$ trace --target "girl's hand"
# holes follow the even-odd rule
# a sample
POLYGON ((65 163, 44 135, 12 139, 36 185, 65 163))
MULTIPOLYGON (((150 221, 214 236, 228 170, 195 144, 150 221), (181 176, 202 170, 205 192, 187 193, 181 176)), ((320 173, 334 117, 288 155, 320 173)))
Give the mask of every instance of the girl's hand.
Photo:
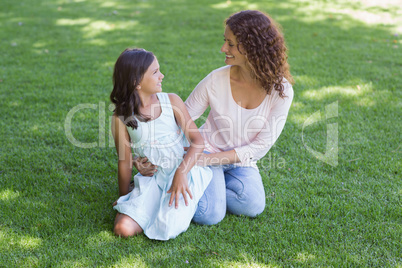
POLYGON ((152 163, 148 161, 147 157, 138 157, 134 159, 133 160, 133 164, 140 174, 144 176, 153 176, 156 171, 157 171, 157 166, 153 165, 152 163))
POLYGON ((193 199, 192 193, 188 187, 187 176, 182 172, 178 169, 175 174, 173 180, 172 184, 168 192, 166 193, 171 193, 171 196, 169 202, 169 206, 171 206, 173 202, 174 199, 175 201, 175 208, 177 209, 179 205, 179 202, 180 194, 182 194, 185 202, 185 205, 188 206, 187 192, 191 199, 193 199))

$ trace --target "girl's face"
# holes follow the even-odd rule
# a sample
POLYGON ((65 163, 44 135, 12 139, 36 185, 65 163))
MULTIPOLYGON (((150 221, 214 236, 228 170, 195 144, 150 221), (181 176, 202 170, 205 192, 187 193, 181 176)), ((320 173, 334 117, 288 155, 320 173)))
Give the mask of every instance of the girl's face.
MULTIPOLYGON (((241 66, 246 64, 247 60, 246 56, 243 54, 241 54, 238 48, 238 44, 236 38, 231 29, 227 26, 226 26, 224 34, 224 43, 222 47, 221 46, 221 51, 225 53, 226 55, 225 63, 228 65, 237 65, 241 66)), ((239 45, 240 49, 242 49, 242 45, 239 45)))
POLYGON ((157 93, 162 91, 162 80, 164 76, 160 71, 160 66, 155 56, 155 58, 153 62, 148 68, 143 77, 142 81, 140 82, 138 90, 143 93, 152 94, 157 93))

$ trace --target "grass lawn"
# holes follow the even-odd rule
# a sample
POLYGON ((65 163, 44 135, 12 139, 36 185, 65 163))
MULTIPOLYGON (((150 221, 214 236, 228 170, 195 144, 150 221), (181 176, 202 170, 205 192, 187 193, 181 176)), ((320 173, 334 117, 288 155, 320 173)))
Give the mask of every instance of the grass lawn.
POLYGON ((402 75, 402 15, 398 1, 326 0, 239 1, 129 0, 106 1, 96 0, 2 0, 0 4, 0 146, 0 267, 200 267, 402 267, 401 95, 402 75), (255 219, 231 215, 215 226, 191 225, 187 232, 168 242, 151 241, 142 235, 128 239, 116 238, 112 232, 115 213, 111 204, 118 197, 117 178, 117 158, 108 126, 111 114, 109 97, 112 87, 111 79, 114 62, 125 47, 143 47, 156 53, 164 75, 164 92, 177 92, 184 100, 200 80, 212 70, 224 65, 224 55, 219 53, 223 40, 223 20, 232 13, 242 9, 258 9, 270 13, 283 27, 289 50, 289 60, 295 81, 295 96, 285 128, 280 138, 260 164, 266 195, 266 210, 255 219))

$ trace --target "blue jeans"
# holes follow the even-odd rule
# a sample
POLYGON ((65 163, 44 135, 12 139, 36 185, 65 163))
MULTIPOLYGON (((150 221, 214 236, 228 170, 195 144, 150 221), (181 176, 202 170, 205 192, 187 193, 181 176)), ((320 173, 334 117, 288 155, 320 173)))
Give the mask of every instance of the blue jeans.
POLYGON ((226 211, 236 215, 243 215, 251 217, 255 217, 264 211, 265 205, 265 193, 261 176, 256 168, 248 167, 240 167, 232 165, 212 166, 213 177, 209 185, 198 203, 198 207, 194 216, 193 221, 199 224, 210 225, 217 224, 225 217, 226 211))

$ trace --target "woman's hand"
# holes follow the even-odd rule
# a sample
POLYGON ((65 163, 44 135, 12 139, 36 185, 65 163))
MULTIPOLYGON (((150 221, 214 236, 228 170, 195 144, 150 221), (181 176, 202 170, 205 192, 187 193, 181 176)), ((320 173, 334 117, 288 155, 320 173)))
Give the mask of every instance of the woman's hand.
POLYGON ((182 194, 185 202, 185 205, 188 206, 187 192, 191 199, 193 199, 192 193, 188 187, 188 183, 186 174, 184 174, 179 168, 175 173, 172 184, 168 192, 166 193, 171 193, 171 196, 169 202, 169 206, 171 206, 174 200, 175 202, 175 208, 177 209, 179 205, 179 202, 180 194, 182 194))
POLYGON ((198 157, 196 164, 198 166, 204 166, 202 167, 209 166, 224 165, 236 163, 240 162, 240 160, 237 155, 236 151, 233 149, 229 151, 224 151, 216 153, 202 153, 196 157, 198 157))
POLYGON ((156 171, 157 171, 157 166, 153 165, 152 163, 148 161, 147 157, 138 157, 134 159, 133 160, 133 164, 140 174, 144 176, 153 176, 156 171))
POLYGON ((196 165, 199 166, 204 167, 208 165, 208 163, 207 154, 203 153, 201 153, 197 160, 196 165))
MULTIPOLYGON (((197 166, 201 166, 204 167, 208 165, 207 163, 208 159, 207 158, 207 154, 203 153, 197 153, 197 157, 198 157, 196 164, 197 166)), ((185 154, 186 152, 187 154, 187 152, 189 148, 190 147, 184 147, 185 154)))

